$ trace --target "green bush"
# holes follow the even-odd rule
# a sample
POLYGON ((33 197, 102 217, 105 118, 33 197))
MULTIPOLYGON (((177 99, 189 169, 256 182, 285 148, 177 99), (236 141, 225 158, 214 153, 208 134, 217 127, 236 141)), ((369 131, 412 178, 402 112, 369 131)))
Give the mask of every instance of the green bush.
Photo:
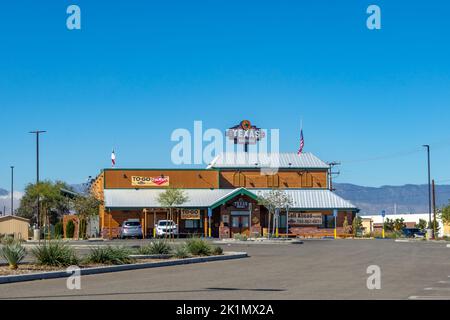
POLYGON ((69 238, 73 238, 74 236, 75 229, 75 225, 73 221, 71 220, 69 220, 66 225, 66 237, 69 238))
POLYGON ((215 246, 212 251, 212 255, 222 255, 223 253, 223 249, 219 246, 215 246))
POLYGON ((204 240, 197 238, 191 238, 193 239, 189 239, 186 243, 186 247, 187 249, 190 253, 191 254, 195 256, 207 256, 211 255, 212 249, 210 244, 204 240))
POLYGON ((129 264, 135 261, 130 256, 131 251, 127 248, 121 247, 104 246, 100 246, 91 249, 89 254, 87 257, 86 261, 90 263, 111 264, 117 265, 124 264, 129 264))
POLYGON ((44 241, 44 243, 32 249, 32 253, 40 265, 55 266, 64 266, 75 265, 79 264, 79 259, 76 254, 73 248, 68 245, 60 240, 51 240, 49 241, 44 241))
POLYGON ((167 241, 163 240, 157 240, 155 241, 154 241, 150 244, 145 246, 141 246, 138 250, 138 254, 149 255, 165 254, 169 254, 172 252, 172 248, 170 244, 167 241))
POLYGON ((20 242, 17 241, 3 245, 0 249, 0 256, 1 256, 8 262, 10 269, 14 269, 13 270, 18 268, 18 264, 22 261, 26 254, 26 250, 25 249, 20 242))
POLYGON ((394 239, 395 239, 399 238, 403 236, 401 232, 397 231, 388 231, 390 232, 385 232, 385 238, 394 239))
POLYGON ((233 238, 237 240, 243 241, 247 241, 248 239, 248 238, 245 234, 235 233, 234 235, 233 233, 233 238))
POLYGON ((64 233, 63 227, 63 223, 61 222, 59 222, 55 224, 54 233, 55 233, 55 237, 58 238, 62 238, 64 233))
POLYGON ((191 255, 186 245, 180 245, 176 247, 174 251, 174 255, 175 257, 180 259, 189 258, 191 255))

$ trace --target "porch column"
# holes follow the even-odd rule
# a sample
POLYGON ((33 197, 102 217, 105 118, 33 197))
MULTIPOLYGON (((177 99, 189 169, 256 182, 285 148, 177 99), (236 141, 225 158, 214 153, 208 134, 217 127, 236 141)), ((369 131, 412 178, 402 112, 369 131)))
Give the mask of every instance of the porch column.
POLYGON ((212 209, 210 208, 208 208, 208 235, 211 239, 211 225, 212 209))

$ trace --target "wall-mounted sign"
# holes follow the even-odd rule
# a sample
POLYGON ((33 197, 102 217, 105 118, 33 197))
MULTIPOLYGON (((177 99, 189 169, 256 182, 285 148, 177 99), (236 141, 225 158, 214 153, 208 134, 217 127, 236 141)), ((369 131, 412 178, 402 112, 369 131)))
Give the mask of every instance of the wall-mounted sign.
POLYGON ((230 140, 234 140, 234 144, 244 144, 246 145, 251 144, 255 144, 263 138, 265 137, 265 133, 259 128, 251 124, 249 120, 244 120, 240 122, 240 124, 232 127, 227 130, 226 134, 230 140))
POLYGON ((289 218, 288 223, 291 225, 321 225, 322 223, 322 214, 320 213, 305 213, 293 212, 289 212, 289 218))
POLYGON ((200 210, 198 209, 182 209, 181 214, 181 219, 190 220, 196 220, 200 219, 200 210))
POLYGON ((168 176, 150 177, 136 176, 132 176, 131 178, 131 182, 132 186, 169 186, 169 178, 168 176))
POLYGON ((240 197, 237 201, 233 202, 234 207, 238 209, 247 209, 249 207, 249 203, 246 201, 245 201, 241 198, 240 197))

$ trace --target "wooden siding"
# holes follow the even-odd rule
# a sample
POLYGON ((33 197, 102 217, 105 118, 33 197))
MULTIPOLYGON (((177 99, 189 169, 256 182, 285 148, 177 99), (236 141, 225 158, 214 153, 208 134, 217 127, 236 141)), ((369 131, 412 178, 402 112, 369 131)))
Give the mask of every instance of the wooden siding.
MULTIPOLYGON (((162 175, 169 178, 169 187, 180 188, 218 188, 218 171, 214 170, 164 170, 153 169, 149 170, 104 170, 105 180, 105 188, 111 189, 116 188, 136 188, 136 186, 132 186, 131 179, 132 176, 148 177, 158 177, 162 175)), ((144 186, 139 186, 139 188, 160 188, 162 187, 144 186)))
POLYGON ((258 170, 242 170, 239 172, 234 170, 220 171, 220 188, 246 187, 247 188, 273 188, 271 187, 280 188, 327 188, 328 174, 326 170, 320 171, 280 171, 276 174, 272 176, 270 175, 264 175, 258 170))

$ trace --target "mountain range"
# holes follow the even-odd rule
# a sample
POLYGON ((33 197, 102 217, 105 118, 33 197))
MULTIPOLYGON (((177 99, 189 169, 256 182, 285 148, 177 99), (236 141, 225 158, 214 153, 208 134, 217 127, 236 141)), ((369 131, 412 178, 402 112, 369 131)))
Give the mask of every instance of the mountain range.
MULTIPOLYGON (((350 201, 360 209, 362 213, 378 213, 385 209, 387 214, 396 213, 424 213, 428 212, 428 185, 415 185, 409 184, 401 186, 366 187, 347 183, 333 183, 336 193, 345 199, 350 201)), ((439 208, 449 203, 450 197, 450 185, 436 185, 436 206, 439 208)))
MULTIPOLYGON (((351 202, 359 208, 361 213, 378 213, 385 209, 387 214, 396 213, 424 213, 428 212, 428 185, 414 185, 410 184, 401 186, 366 187, 347 183, 333 183, 336 194, 351 202)), ((450 199, 450 185, 436 185, 436 204, 438 208, 448 204, 450 199)), ((9 192, 0 188, 0 212, 6 207, 6 212, 9 212, 10 203, 9 192)), ((71 186, 76 192, 83 193, 86 187, 84 184, 75 184, 71 186)), ((15 194, 14 205, 17 209, 20 199, 20 193, 15 194)))

